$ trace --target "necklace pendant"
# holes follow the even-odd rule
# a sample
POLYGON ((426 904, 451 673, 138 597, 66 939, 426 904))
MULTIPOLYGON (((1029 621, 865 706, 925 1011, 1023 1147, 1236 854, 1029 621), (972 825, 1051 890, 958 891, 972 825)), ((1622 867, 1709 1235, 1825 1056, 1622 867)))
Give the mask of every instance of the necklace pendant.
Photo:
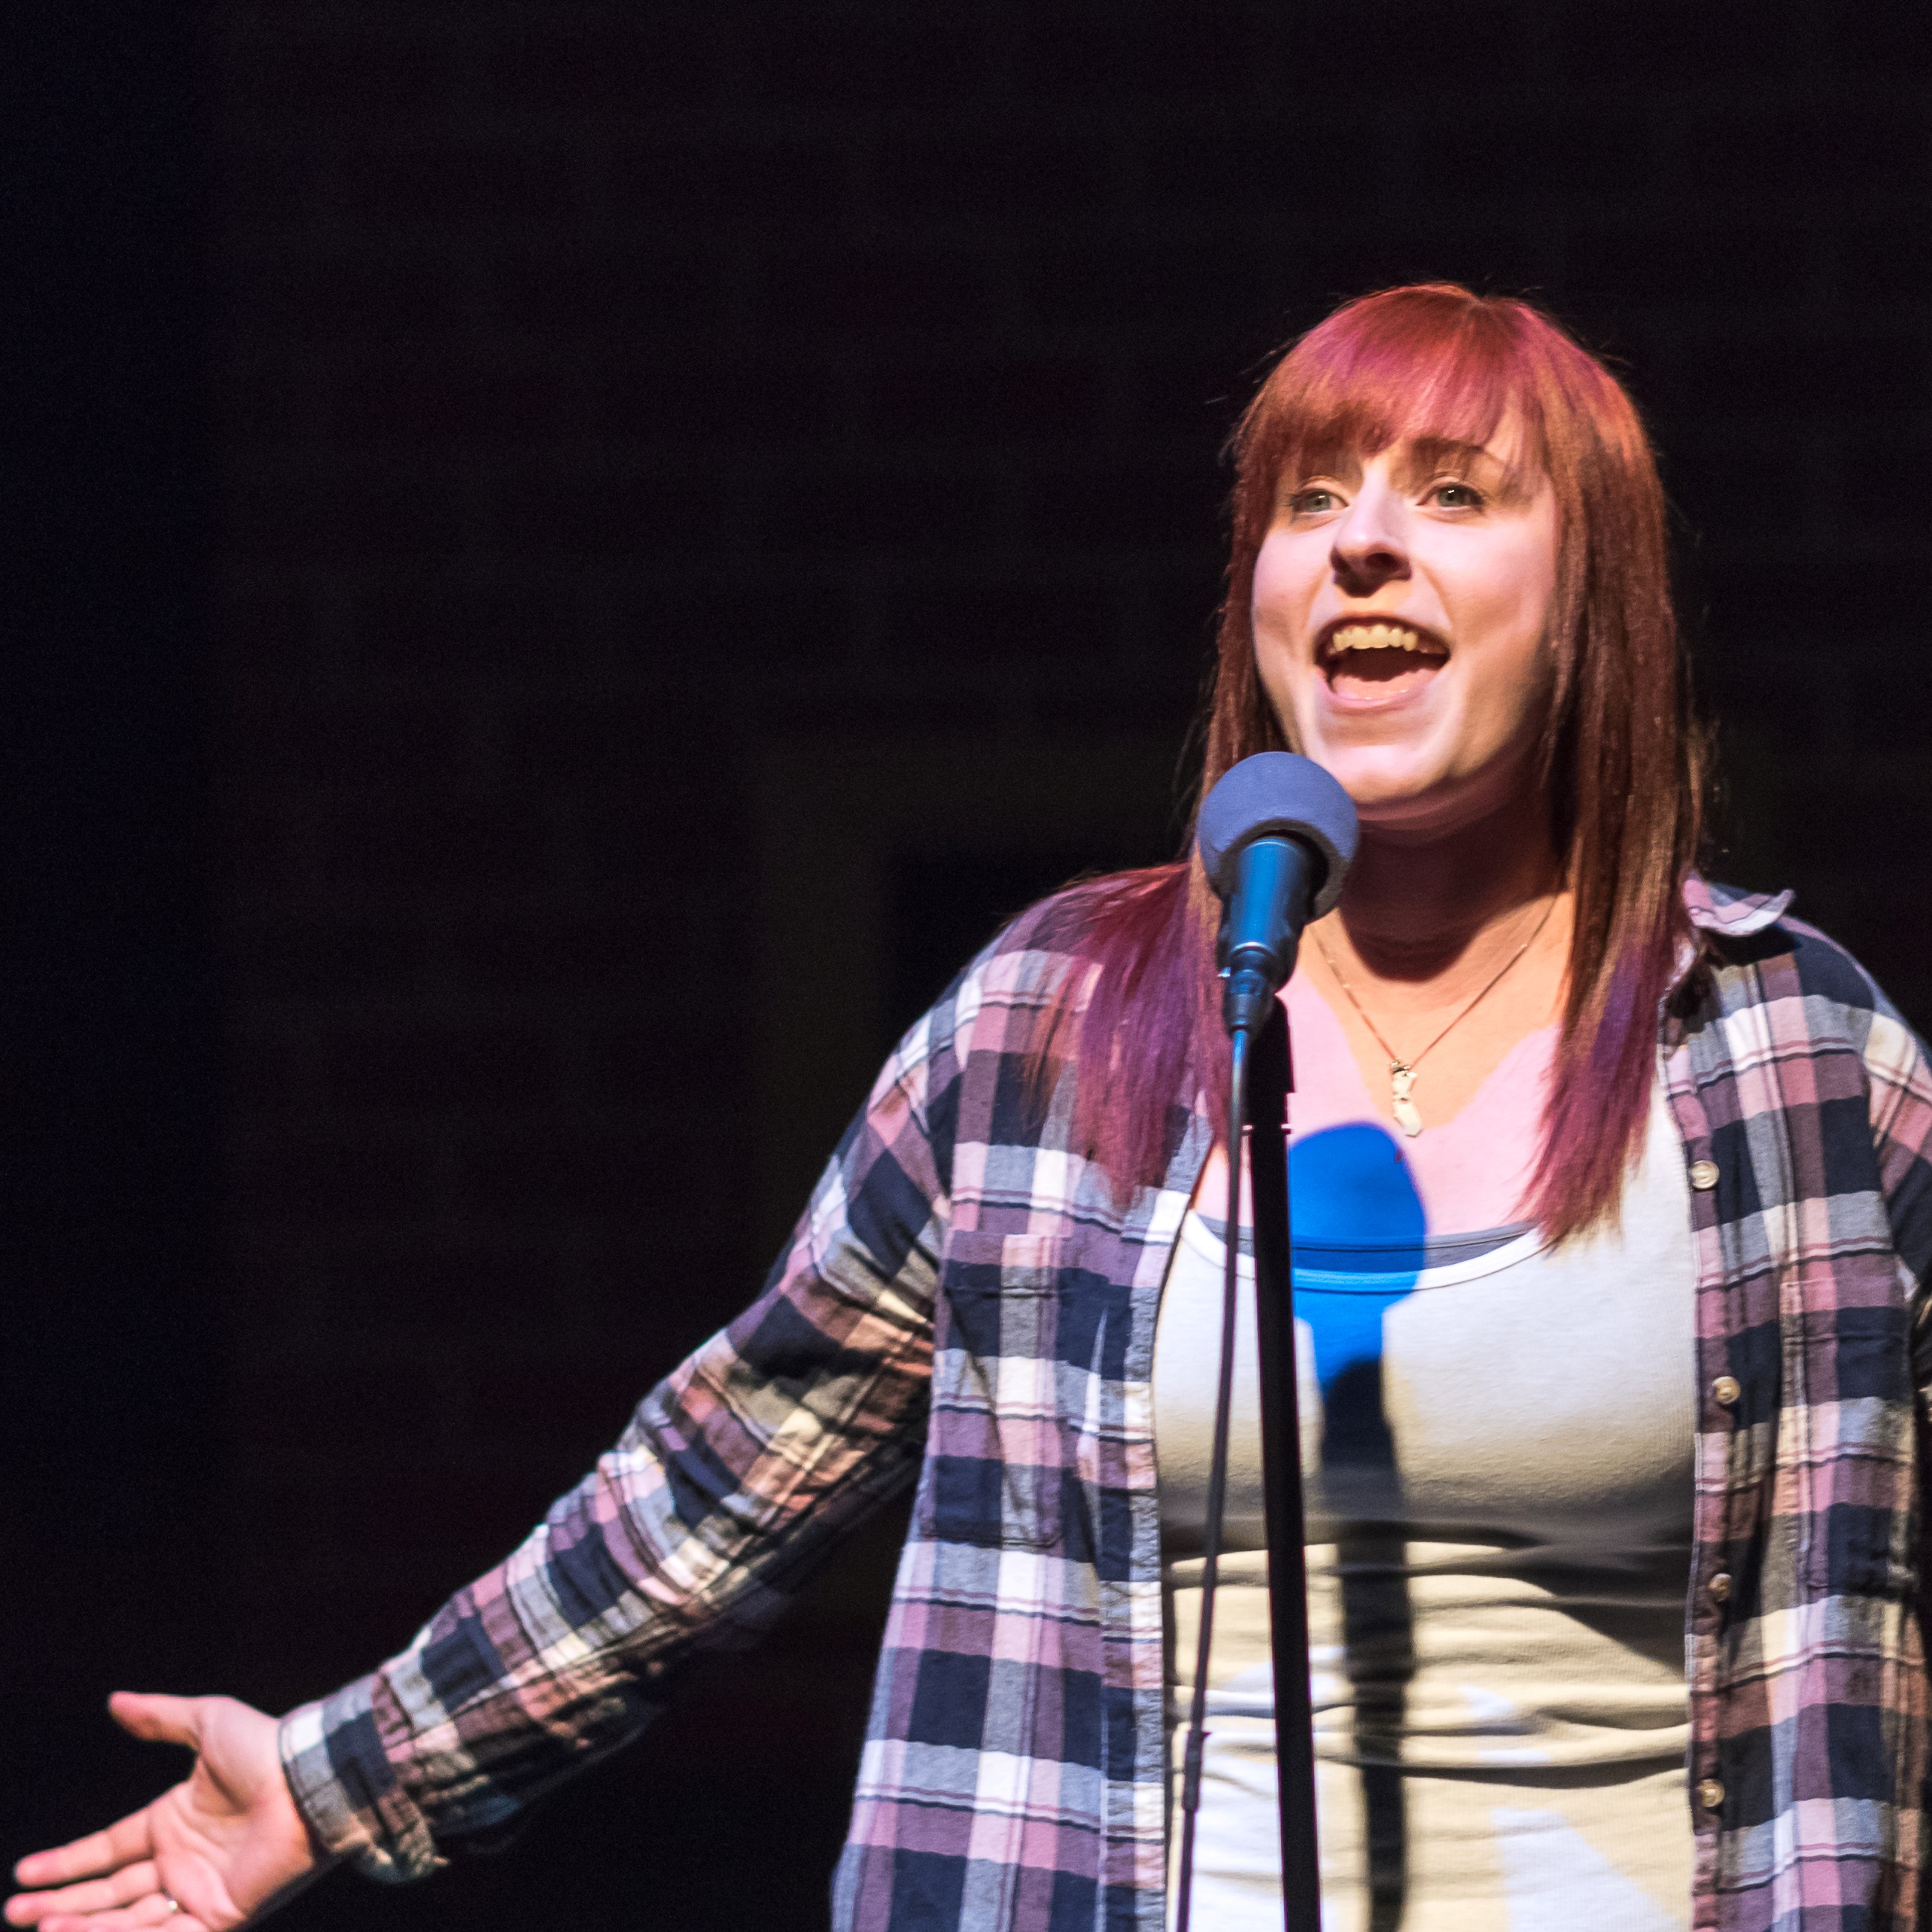
POLYGON ((1415 1138, 1423 1131, 1424 1122, 1412 1096, 1412 1087, 1416 1076, 1412 1066, 1394 1061, 1390 1064, 1391 1109, 1396 1121, 1407 1137, 1415 1138))

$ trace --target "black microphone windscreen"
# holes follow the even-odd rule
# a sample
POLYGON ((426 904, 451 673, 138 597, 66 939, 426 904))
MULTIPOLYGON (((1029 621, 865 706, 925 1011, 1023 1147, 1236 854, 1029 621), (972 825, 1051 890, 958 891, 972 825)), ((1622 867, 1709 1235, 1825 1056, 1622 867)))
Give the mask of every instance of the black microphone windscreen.
POLYGON ((1328 868, 1310 916, 1320 917, 1336 904, 1358 841, 1358 819, 1352 802, 1335 778, 1311 760, 1285 751, 1256 754, 1235 764, 1216 782, 1202 804, 1197 822, 1196 842, 1209 878, 1223 898, 1234 890, 1234 864, 1242 848, 1258 837, 1277 832, 1304 839, 1323 854, 1328 868))

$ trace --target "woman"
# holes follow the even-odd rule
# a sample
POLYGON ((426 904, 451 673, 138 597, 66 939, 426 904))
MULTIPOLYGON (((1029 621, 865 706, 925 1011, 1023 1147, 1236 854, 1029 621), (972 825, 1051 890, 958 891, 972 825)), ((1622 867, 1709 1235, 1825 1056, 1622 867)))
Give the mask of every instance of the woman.
MULTIPOLYGON (((1264 385, 1238 436, 1233 558, 1207 743, 1207 780, 1251 752, 1292 744, 1340 778, 1362 813, 1362 850, 1337 913, 1312 928, 1291 986, 1297 1204, 1326 1921, 1342 1926, 1906 1929, 1918 1923, 1927 1768, 1914 1399, 1928 1378, 1920 1284, 1932 1252, 1932 1081, 1912 1035, 1853 962, 1771 902, 1725 892, 1695 876, 1699 772, 1666 585, 1660 491, 1635 413, 1604 369, 1527 307, 1424 286, 1352 304, 1297 345, 1264 385)), ((917 1483, 834 1915, 854 1930, 1156 1925, 1168 1908, 1170 1716, 1192 1614, 1222 1182, 1210 902, 1186 863, 1074 887, 996 939, 902 1043, 841 1147, 766 1294, 644 1401, 620 1445, 504 1567, 456 1596, 401 1658, 280 1723, 226 1700, 118 1699, 128 1728, 199 1749, 190 1778, 112 1832, 24 1862, 9 1922, 51 1928, 242 1924, 336 1858, 404 1879, 502 1829, 537 1791, 635 1733, 684 1656, 767 1621, 838 1537, 886 1496, 917 1483)), ((1197 1924, 1277 1924, 1252 1415, 1238 1432, 1202 1816, 1197 1924)))

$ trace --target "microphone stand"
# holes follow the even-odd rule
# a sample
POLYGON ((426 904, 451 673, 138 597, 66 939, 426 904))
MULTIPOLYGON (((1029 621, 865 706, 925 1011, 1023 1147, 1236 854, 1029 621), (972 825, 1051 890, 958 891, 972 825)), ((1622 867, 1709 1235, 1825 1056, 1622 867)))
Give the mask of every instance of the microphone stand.
POLYGON ((1319 1932, 1321 1921, 1302 1481, 1293 1302, 1286 1107, 1293 1079, 1286 1010, 1271 998, 1258 1032, 1241 1025, 1232 1031, 1228 1143, 1228 1178, 1222 1346, 1207 1508, 1200 1625, 1184 1772, 1178 1932, 1189 1932, 1213 1618, 1225 1502, 1233 1371, 1244 1125, 1252 1174, 1264 1478, 1284 1923, 1288 1932, 1319 1932))
POLYGON ((1289 1932, 1318 1932, 1321 1924, 1312 1707, 1310 1674, 1305 1526, 1292 1281, 1287 1109, 1294 1081, 1286 1009, 1276 1000, 1252 1050, 1249 1097, 1258 1340, 1260 1352, 1265 1526, 1269 1562, 1270 1624, 1285 1922, 1289 1932))

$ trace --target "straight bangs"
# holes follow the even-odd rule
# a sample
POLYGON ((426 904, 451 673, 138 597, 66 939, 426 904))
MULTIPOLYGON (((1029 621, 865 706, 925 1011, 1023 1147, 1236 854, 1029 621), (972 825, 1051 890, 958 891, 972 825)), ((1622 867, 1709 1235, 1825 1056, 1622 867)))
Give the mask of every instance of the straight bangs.
POLYGON ((1513 465, 1521 473, 1548 467, 1540 396, 1510 331, 1496 317, 1448 302, 1407 304, 1401 310, 1370 310, 1351 328, 1352 309, 1344 309, 1306 338, 1280 365, 1235 437, 1238 487, 1237 548, 1250 536, 1258 548, 1281 490, 1405 442, 1446 457, 1487 446, 1507 420, 1518 424, 1520 439, 1513 465))

